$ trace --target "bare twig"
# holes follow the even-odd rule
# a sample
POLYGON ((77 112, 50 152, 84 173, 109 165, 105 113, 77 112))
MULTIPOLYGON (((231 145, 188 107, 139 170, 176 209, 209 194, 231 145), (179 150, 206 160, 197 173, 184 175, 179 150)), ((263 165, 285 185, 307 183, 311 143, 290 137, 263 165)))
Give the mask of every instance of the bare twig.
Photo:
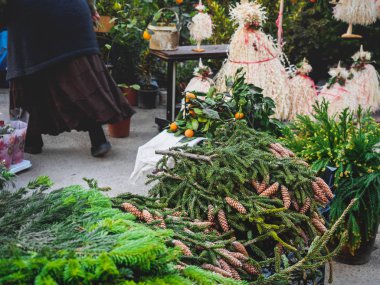
POLYGON ((177 151, 161 150, 156 150, 155 153, 160 155, 179 156, 180 156, 192 159, 205 161, 211 164, 212 164, 212 158, 216 155, 210 156, 201 155, 189 153, 177 151))

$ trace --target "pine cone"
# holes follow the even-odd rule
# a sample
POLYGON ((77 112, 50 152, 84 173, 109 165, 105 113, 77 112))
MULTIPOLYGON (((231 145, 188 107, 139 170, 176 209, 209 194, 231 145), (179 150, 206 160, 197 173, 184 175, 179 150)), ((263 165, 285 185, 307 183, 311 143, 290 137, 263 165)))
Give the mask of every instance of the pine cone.
POLYGON ((297 202, 298 201, 292 200, 292 204, 295 210, 298 211, 300 210, 299 206, 297 202))
POLYGON ((232 274, 232 278, 236 280, 241 280, 241 278, 239 274, 235 269, 230 267, 223 259, 219 259, 218 261, 220 265, 221 268, 227 272, 231 273, 232 274))
POLYGON ((298 163, 303 165, 307 167, 311 167, 310 166, 306 161, 299 159, 297 161, 298 163))
POLYGON ((328 203, 328 200, 324 193, 324 192, 319 186, 316 182, 312 182, 312 187, 313 191, 318 198, 318 200, 322 202, 324 204, 328 203))
POLYGON ((221 275, 228 278, 232 278, 232 274, 222 269, 210 264, 204 264, 203 263, 202 268, 206 270, 212 271, 221 275))
POLYGON ((322 190, 324 193, 330 200, 334 198, 334 195, 330 188, 323 179, 322 179, 318 177, 317 177, 315 181, 322 190))
POLYGON ((230 231, 229 230, 229 226, 228 222, 226 218, 225 212, 223 210, 219 210, 218 215, 218 220, 220 225, 224 232, 230 231))
POLYGON ((253 275, 257 275, 259 274, 259 270, 254 266, 248 263, 243 263, 243 266, 242 267, 248 274, 253 275))
POLYGON ((233 208, 237 210, 238 212, 242 214, 246 214, 247 212, 246 208, 240 203, 237 201, 229 197, 226 197, 225 199, 228 204, 233 208))
POLYGON ((159 221, 160 221, 160 224, 157 226, 164 229, 166 229, 166 224, 163 218, 164 217, 159 216, 155 216, 154 219, 154 220, 159 221))
POLYGON ((178 270, 184 270, 186 267, 182 265, 177 265, 174 267, 178 270))
POLYGON ((281 185, 281 190, 282 198, 284 205, 285 208, 288 209, 289 209, 289 208, 291 204, 291 200, 290 195, 288 189, 288 188, 283 185, 281 185))
POLYGON ((246 261, 250 258, 248 257, 243 254, 239 252, 229 252, 232 256, 242 261, 246 261))
POLYGON ((311 199, 308 197, 306 197, 304 205, 302 207, 299 212, 302 214, 306 214, 309 209, 310 209, 311 203, 311 199))
POLYGON ((312 223, 317 230, 321 233, 324 234, 327 230, 327 228, 318 220, 320 219, 312 218, 312 223))
POLYGON ((123 203, 122 205, 123 209, 129 213, 133 214, 135 216, 140 219, 143 219, 142 213, 138 208, 133 205, 129 203, 123 203))
POLYGON ((295 155, 292 151, 278 143, 276 143, 277 146, 282 148, 284 152, 286 152, 289 157, 295 157, 295 155))
POLYGON ((226 262, 236 268, 242 267, 242 262, 238 259, 231 255, 231 254, 228 250, 224 249, 218 249, 217 252, 224 257, 226 262))
POLYGON ((277 182, 275 183, 270 186, 263 192, 258 196, 264 196, 269 197, 273 195, 277 192, 279 187, 279 183, 277 182))
POLYGON ((306 234, 302 229, 299 229, 298 233, 301 238, 302 236, 303 241, 304 239, 305 244, 308 244, 309 240, 309 239, 306 234))
POLYGON ((174 245, 180 248, 181 248, 182 252, 185 256, 193 256, 193 255, 189 247, 182 242, 178 240, 174 240, 172 241, 174 245))
POLYGON ((266 188, 268 188, 268 186, 265 181, 262 181, 260 185, 258 193, 260 194, 265 191, 266 188))
POLYGON ((172 212, 172 216, 177 217, 181 217, 182 216, 182 212, 177 211, 173 213, 172 212))
POLYGON ((152 223, 154 220, 154 219, 150 212, 144 209, 142 212, 142 216, 144 221, 148 223, 152 223))
POLYGON ((230 268, 230 273, 232 274, 232 278, 236 280, 241 280, 241 278, 239 274, 234 268, 230 268))
POLYGON ((278 158, 282 158, 282 155, 275 150, 271 148, 269 148, 269 150, 272 154, 278 158))
POLYGON ((224 259, 218 259, 219 264, 221 268, 227 272, 231 273, 231 268, 228 264, 224 259))
POLYGON ((284 151, 283 147, 279 144, 273 144, 273 143, 269 145, 270 149, 271 149, 278 153, 281 157, 285 157, 289 155, 286 153, 288 152, 284 151))
POLYGON ((232 246, 234 247, 236 251, 241 253, 247 257, 249 257, 249 255, 244 245, 241 243, 237 241, 233 241, 235 242, 232 242, 232 246))
POLYGON ((282 244, 281 243, 277 243, 276 247, 279 249, 281 255, 284 253, 284 249, 282 244))
POLYGON ((255 180, 252 180, 252 185, 257 192, 258 193, 260 193, 260 187, 261 183, 255 180))
POLYGON ((318 219, 324 226, 326 224, 325 220, 319 215, 315 212, 313 212, 313 218, 314 218, 318 219))
POLYGON ((208 221, 212 223, 215 223, 215 210, 213 206, 212 205, 208 205, 208 211, 207 215, 208 217, 208 221))

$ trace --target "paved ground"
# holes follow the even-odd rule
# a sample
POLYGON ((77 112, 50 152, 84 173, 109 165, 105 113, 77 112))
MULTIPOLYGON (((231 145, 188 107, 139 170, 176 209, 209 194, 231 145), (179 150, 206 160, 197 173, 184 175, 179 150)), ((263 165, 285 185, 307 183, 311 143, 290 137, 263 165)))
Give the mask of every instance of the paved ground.
MULTIPOLYGON (((148 141, 158 133, 157 127, 153 121, 156 116, 164 116, 166 110, 162 107, 152 110, 137 109, 137 113, 133 116, 131 124, 131 133, 130 137, 123 139, 109 139, 113 147, 110 153, 105 158, 93 158, 90 154, 90 141, 87 133, 83 132, 77 132, 65 133, 58 136, 43 136, 44 146, 42 154, 36 155, 32 155, 26 154, 26 158, 32 162, 33 166, 31 169, 19 174, 17 180, 17 185, 24 185, 31 179, 40 175, 48 175, 55 184, 55 188, 62 187, 73 184, 85 184, 82 179, 83 177, 92 178, 96 178, 101 186, 108 186, 112 188, 110 195, 116 195, 123 192, 130 192, 144 194, 147 192, 147 187, 132 185, 127 181, 132 171, 138 147, 148 141)), ((8 98, 6 90, 0 90, 0 119, 8 119, 8 98)))
MULTIPOLYGON (((158 115, 162 116, 165 112, 164 107, 153 110, 147 110, 137 109, 137 114, 132 118, 131 137, 124 139, 110 139, 113 146, 112 152, 106 157, 102 159, 95 159, 90 154, 90 143, 87 134, 75 132, 63 134, 57 137, 44 136, 45 147, 42 154, 35 156, 27 155, 27 159, 32 160, 33 168, 18 175, 17 185, 24 185, 30 180, 40 175, 48 175, 55 183, 56 188, 74 184, 84 184, 82 177, 96 178, 101 186, 110 186, 113 190, 108 194, 113 195, 124 192, 131 192, 141 194, 147 194, 147 187, 131 185, 128 181, 129 176, 132 171, 138 147, 148 141, 157 134, 157 129, 153 119, 158 115)), ((377 249, 373 252, 371 262, 362 266, 351 266, 334 263, 334 285, 380 285, 380 234, 376 242, 377 249)), ((6 90, 0 90, 0 119, 7 119, 8 98, 6 90)))

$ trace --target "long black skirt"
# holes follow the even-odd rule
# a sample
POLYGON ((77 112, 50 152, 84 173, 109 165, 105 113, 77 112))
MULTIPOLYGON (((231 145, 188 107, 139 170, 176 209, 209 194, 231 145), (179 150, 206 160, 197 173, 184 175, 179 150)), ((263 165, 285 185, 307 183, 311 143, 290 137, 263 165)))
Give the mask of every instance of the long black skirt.
POLYGON ((135 113, 110 75, 99 55, 89 55, 67 60, 38 73, 31 75, 10 80, 10 111, 20 108, 30 114, 28 133, 35 135, 42 134, 58 135, 63 132, 74 130, 87 131, 96 124, 115 123, 131 117, 135 113))

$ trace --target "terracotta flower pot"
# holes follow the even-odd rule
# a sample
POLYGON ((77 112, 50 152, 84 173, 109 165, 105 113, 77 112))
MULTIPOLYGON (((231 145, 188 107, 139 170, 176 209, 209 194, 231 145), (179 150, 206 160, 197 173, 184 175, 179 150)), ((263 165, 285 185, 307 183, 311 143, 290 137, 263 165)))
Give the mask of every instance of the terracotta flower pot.
POLYGON ((138 106, 138 93, 135 89, 131 88, 121 88, 122 91, 131 106, 138 106))
POLYGON ((114 124, 108 124, 108 126, 109 136, 113 138, 124 138, 129 136, 130 130, 130 125, 131 119, 129 118, 114 124))
POLYGON ((115 23, 110 21, 113 19, 109 16, 100 16, 100 18, 95 28, 95 32, 102 33, 107 33, 112 29, 115 24, 115 23))

